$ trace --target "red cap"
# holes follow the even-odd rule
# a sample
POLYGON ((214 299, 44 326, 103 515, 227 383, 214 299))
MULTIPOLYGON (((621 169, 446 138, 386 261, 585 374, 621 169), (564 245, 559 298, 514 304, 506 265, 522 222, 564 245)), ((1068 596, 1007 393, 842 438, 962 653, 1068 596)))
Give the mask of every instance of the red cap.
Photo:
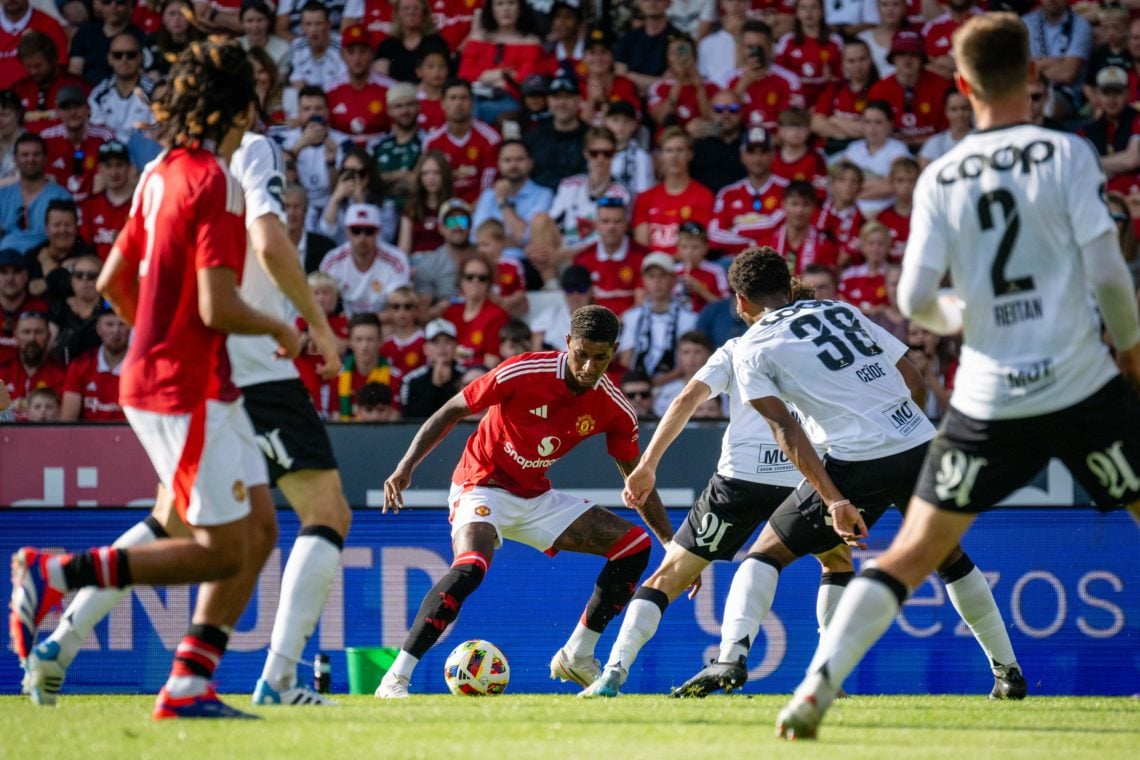
POLYGON ((371 47, 371 43, 364 27, 359 24, 355 24, 344 29, 341 36, 341 47, 346 48, 352 45, 363 45, 371 47))
POLYGON ((925 45, 923 39, 919 33, 909 30, 904 30, 899 32, 894 36, 888 56, 888 61, 893 62, 894 55, 903 54, 907 54, 920 55, 925 61, 926 57, 925 45))

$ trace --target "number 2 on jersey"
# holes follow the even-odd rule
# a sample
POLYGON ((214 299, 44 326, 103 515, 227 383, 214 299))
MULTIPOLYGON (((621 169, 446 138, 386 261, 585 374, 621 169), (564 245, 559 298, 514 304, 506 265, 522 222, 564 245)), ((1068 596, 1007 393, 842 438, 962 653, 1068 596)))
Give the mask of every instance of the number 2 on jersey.
POLYGON ((139 264, 139 277, 146 277, 155 241, 158 212, 161 206, 164 193, 164 182, 162 176, 152 173, 148 178, 142 194, 142 210, 144 229, 146 233, 146 245, 144 255, 139 264))
POLYGON ((1006 279, 1005 270, 1019 232, 1020 221, 1015 199, 1012 193, 1004 189, 997 189, 982 195, 979 200, 978 207, 979 220, 982 230, 987 231, 994 229, 996 223, 992 208, 995 204, 1000 207, 1006 224, 991 270, 991 280, 995 297, 1015 293, 1035 290, 1032 275, 1012 280, 1006 279))
POLYGON ((788 327, 796 337, 805 339, 810 338, 816 346, 826 347, 816 355, 830 371, 837 371, 853 364, 857 360, 851 346, 860 354, 867 357, 879 355, 884 351, 864 330, 862 326, 849 311, 841 307, 834 307, 822 311, 825 320, 839 330, 846 340, 842 339, 834 333, 813 313, 805 314, 795 319, 788 327))

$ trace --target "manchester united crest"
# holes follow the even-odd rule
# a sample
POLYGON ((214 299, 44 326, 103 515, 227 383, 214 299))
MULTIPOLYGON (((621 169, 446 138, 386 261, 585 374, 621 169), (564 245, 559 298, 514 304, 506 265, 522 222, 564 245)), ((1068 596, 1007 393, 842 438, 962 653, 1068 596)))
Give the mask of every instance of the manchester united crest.
POLYGON ((590 414, 579 416, 575 423, 575 428, 579 435, 584 437, 592 433, 596 425, 594 418, 590 414))

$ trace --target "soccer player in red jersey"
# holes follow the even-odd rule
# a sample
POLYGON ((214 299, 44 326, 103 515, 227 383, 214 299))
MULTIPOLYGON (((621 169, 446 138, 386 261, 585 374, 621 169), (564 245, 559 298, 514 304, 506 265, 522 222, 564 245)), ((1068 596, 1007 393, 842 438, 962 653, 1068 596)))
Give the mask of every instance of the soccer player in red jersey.
MULTIPOLYGON (((247 563, 262 563, 274 544, 275 530, 252 532, 250 488, 267 482, 266 465, 231 377, 225 337, 230 333, 272 335, 283 358, 298 354, 299 337, 290 324, 251 309, 236 293, 246 254, 243 193, 224 165, 255 118, 252 68, 240 46, 193 43, 170 70, 170 90, 155 106, 157 137, 168 147, 143 175, 129 223, 117 240, 99 281, 100 288, 135 333, 120 380, 120 401, 181 517, 191 528, 193 538, 168 538, 126 548, 107 546, 73 554, 50 555, 27 546, 12 556, 13 580, 10 621, 13 647, 21 658, 28 657, 38 624, 65 592, 87 586, 121 588, 137 583, 161 585, 201 582, 193 622, 176 651, 173 669, 155 704, 154 717, 247 717, 219 701, 210 681, 255 582, 247 563)), ((266 495, 251 508, 273 512, 267 489, 254 489, 266 495)))
POLYGON ((481 192, 491 186, 495 178, 497 170, 498 146, 501 141, 497 132, 489 125, 473 118, 473 98, 470 84, 463 80, 455 79, 448 82, 443 89, 443 108, 446 118, 446 124, 428 133, 424 142, 424 151, 439 150, 447 157, 452 168, 454 195, 473 205, 481 192))
POLYGON ((669 127, 661 134, 660 147, 662 182, 636 197, 632 219, 634 240, 643 247, 675 255, 679 225, 686 221, 693 220, 707 226, 713 216, 714 196, 710 190, 691 178, 688 167, 692 157, 692 139, 681 127, 669 127))
MULTIPOLYGON (((593 651, 603 629, 626 606, 649 560, 650 538, 641 528, 588 501, 553 489, 545 474, 549 468, 587 437, 604 433, 608 452, 626 477, 640 460, 636 414, 621 393, 605 375, 617 345, 620 323, 610 310, 591 304, 573 313, 566 352, 525 353, 510 359, 454 396, 421 427, 407 452, 385 484, 385 511, 403 507, 402 492, 410 485, 415 468, 460 420, 475 412, 486 411, 455 470, 449 498, 451 530, 455 559, 449 572, 427 593, 398 657, 375 693, 382 698, 405 698, 414 667, 458 614, 462 604, 483 580, 496 549, 508 538, 552 555, 563 549, 606 557, 591 598, 572 636, 551 660, 551 677, 588 686, 600 672, 593 651)), ((673 531, 655 492, 638 511, 663 544, 671 539, 673 531)))
POLYGON ((81 205, 81 237, 93 245, 101 260, 106 260, 116 237, 127 221, 133 189, 130 183, 130 162, 127 147, 116 139, 102 144, 98 152, 99 173, 103 176, 104 190, 87 198, 81 205))

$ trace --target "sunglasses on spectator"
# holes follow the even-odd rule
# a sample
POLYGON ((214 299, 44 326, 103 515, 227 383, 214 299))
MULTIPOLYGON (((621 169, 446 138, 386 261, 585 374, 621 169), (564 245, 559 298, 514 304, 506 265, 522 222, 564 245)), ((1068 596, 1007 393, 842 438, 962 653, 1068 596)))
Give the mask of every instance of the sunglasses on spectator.
POLYGON ((581 285, 570 287, 563 287, 563 292, 567 294, 585 294, 589 292, 591 287, 588 283, 587 285, 581 285))
POLYGON ((456 215, 449 216, 444 219, 443 226, 448 229, 460 229, 465 230, 469 228, 471 223, 470 217, 462 214, 458 214, 456 215))
POLYGON ((377 232, 376 228, 371 227, 353 226, 348 228, 350 235, 357 236, 375 236, 377 232))
POLYGON ((416 304, 408 302, 392 302, 388 304, 392 310, 406 310, 411 311, 416 308, 416 304))
POLYGON ((463 281, 473 282, 488 283, 492 280, 490 275, 470 273, 463 273, 463 281))
POLYGON ((112 50, 110 53, 111 57, 116 60, 134 60, 138 58, 141 52, 137 50, 129 50, 125 51, 121 50, 112 50))
POLYGON ((713 106, 714 112, 718 114, 729 113, 739 113, 741 109, 740 103, 732 103, 730 104, 717 104, 713 106))
POLYGON ((616 152, 612 149, 587 149, 587 155, 591 158, 597 159, 598 158, 612 159, 616 152))
POLYGON ((597 206, 603 208, 625 208, 625 200, 618 196, 604 196, 597 200, 597 206))
POLYGON ((96 281, 100 273, 98 271, 84 270, 76 270, 71 273, 71 277, 79 280, 90 281, 96 281))
POLYGON ((630 398, 649 398, 652 396, 652 392, 648 390, 638 390, 634 391, 624 391, 625 395, 630 398))

